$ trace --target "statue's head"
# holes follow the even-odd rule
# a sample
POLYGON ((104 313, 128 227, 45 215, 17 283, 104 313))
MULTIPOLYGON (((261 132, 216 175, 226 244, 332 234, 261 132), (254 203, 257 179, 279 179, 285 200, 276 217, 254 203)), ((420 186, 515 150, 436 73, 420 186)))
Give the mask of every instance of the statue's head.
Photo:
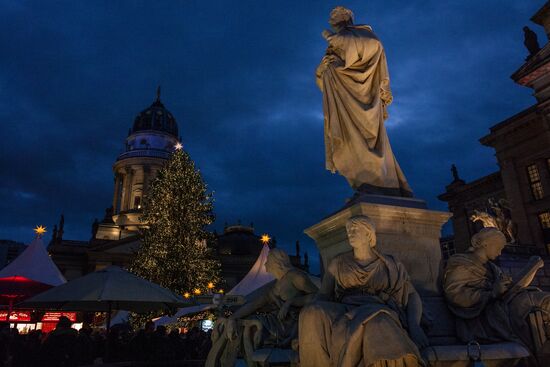
POLYGON ((349 242, 352 247, 355 248, 361 247, 367 245, 372 248, 376 246, 376 228, 374 223, 369 217, 362 215, 358 215, 352 217, 347 220, 346 225, 346 230, 349 242))
POLYGON ((279 279, 287 273, 292 267, 288 254, 284 251, 275 247, 274 249, 271 249, 267 257, 266 264, 265 262, 266 271, 273 275, 275 278, 279 279))
POLYGON ((353 12, 349 9, 342 6, 337 6, 331 11, 329 19, 329 23, 334 30, 338 31, 346 26, 353 24, 353 12))
POLYGON ((501 231, 496 228, 492 227, 485 227, 473 236, 471 240, 471 250, 474 252, 482 252, 486 255, 487 259, 492 260, 496 259, 500 255, 506 244, 506 237, 501 231))

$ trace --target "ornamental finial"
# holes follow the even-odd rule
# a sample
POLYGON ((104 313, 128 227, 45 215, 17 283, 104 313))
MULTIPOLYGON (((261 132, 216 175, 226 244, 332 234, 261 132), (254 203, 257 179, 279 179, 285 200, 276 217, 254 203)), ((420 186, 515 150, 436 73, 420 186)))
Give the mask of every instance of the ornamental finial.
POLYGON ((46 232, 46 227, 45 227, 41 225, 37 225, 35 229, 34 227, 34 231, 37 237, 37 238, 41 238, 47 231, 46 232))

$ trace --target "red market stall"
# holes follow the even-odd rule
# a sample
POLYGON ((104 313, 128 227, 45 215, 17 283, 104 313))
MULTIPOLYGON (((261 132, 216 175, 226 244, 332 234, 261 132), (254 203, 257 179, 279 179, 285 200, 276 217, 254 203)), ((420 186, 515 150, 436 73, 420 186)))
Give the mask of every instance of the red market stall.
POLYGON ((64 316, 68 318, 73 324, 77 322, 77 312, 45 312, 41 319, 42 323, 41 331, 47 333, 55 329, 60 317, 64 316))
POLYGON ((12 314, 21 315, 28 313, 30 318, 31 311, 27 310, 14 310, 14 305, 28 298, 43 292, 56 286, 66 283, 65 279, 48 254, 40 235, 44 233, 42 227, 38 227, 35 231, 38 235, 31 244, 13 261, 4 268, 0 270, 0 305, 5 305, 0 311, 0 322, 5 321, 16 322, 28 322, 19 319, 12 314), (6 313, 5 320, 2 320, 2 312, 6 313))

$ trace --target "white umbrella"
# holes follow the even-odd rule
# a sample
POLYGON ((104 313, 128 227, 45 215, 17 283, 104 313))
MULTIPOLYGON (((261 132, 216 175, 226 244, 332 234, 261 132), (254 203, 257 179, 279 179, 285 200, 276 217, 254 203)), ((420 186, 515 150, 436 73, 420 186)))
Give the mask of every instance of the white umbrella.
POLYGON ((123 310, 143 313, 151 311, 164 310, 172 311, 180 307, 192 304, 169 290, 146 280, 115 266, 111 266, 105 269, 91 273, 59 286, 33 297, 22 303, 22 307, 80 311, 98 311, 106 312, 110 315, 111 310, 123 310))

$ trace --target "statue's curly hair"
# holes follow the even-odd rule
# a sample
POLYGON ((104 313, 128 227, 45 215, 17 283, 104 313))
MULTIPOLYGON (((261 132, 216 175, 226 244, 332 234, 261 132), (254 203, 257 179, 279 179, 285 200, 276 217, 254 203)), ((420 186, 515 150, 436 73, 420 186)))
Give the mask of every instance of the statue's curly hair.
POLYGON ((353 12, 349 9, 342 6, 337 6, 331 11, 330 15, 329 22, 333 24, 346 23, 353 23, 354 16, 353 12))
MULTIPOLYGON (((375 234, 376 232, 376 227, 374 221, 368 217, 364 215, 356 215, 349 218, 346 223, 346 228, 349 224, 353 226, 358 225, 363 227, 367 229, 367 233, 369 233, 369 239, 373 239, 370 236, 371 233, 375 234)), ((376 245, 375 243, 374 246, 376 245)))
POLYGON ((502 238, 506 241, 505 235, 498 229, 494 227, 486 227, 481 229, 478 233, 474 234, 471 239, 471 245, 470 250, 474 250, 479 248, 484 247, 484 243, 490 238, 497 236, 502 238))

